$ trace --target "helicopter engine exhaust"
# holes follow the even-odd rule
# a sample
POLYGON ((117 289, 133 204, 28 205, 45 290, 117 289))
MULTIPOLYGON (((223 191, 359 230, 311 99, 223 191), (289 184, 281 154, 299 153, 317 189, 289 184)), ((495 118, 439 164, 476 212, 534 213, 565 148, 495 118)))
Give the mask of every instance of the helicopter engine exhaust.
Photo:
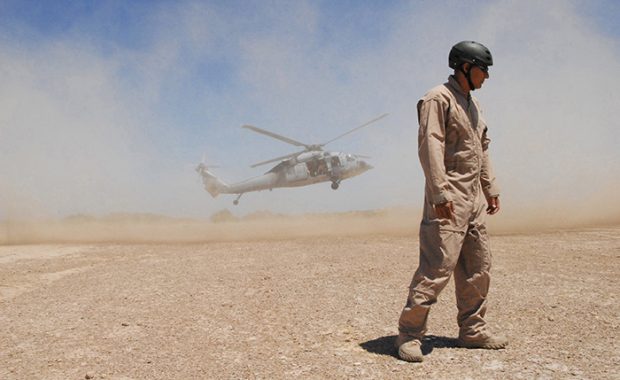
POLYGON ((207 165, 201 163, 196 167, 196 171, 201 175, 205 190, 215 199, 220 193, 224 192, 228 189, 228 185, 222 181, 209 171, 207 165))

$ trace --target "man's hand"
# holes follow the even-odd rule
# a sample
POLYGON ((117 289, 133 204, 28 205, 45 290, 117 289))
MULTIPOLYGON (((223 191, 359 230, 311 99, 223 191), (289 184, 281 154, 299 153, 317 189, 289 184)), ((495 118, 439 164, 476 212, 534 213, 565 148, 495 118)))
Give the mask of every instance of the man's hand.
POLYGON ((453 219, 454 213, 454 208, 453 203, 450 201, 441 204, 435 205, 434 208, 437 215, 440 219, 453 219))
POLYGON ((496 214, 500 209, 500 201, 498 197, 492 197, 487 199, 488 206, 486 210, 487 214, 492 215, 496 214))

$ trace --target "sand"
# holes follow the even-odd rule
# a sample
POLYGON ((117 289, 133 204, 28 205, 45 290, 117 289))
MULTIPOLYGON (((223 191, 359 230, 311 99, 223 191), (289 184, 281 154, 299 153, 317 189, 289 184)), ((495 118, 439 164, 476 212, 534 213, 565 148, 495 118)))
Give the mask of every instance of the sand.
POLYGON ((287 379, 291 378, 450 379, 530 379, 535 378, 620 379, 619 313, 620 225, 573 228, 511 234, 491 229, 494 263, 488 320, 492 328, 510 337, 509 348, 497 351, 457 349, 454 339, 458 333, 452 281, 430 313, 429 336, 424 343, 425 361, 420 365, 397 360, 393 347, 398 319, 417 260, 418 241, 411 228, 418 222, 413 218, 404 219, 351 215, 345 227, 337 227, 346 217, 335 218, 305 218, 305 222, 253 221, 218 223, 179 222, 170 226, 165 223, 124 224, 97 221, 38 225, 38 232, 11 226, 0 249, 0 379, 287 379))

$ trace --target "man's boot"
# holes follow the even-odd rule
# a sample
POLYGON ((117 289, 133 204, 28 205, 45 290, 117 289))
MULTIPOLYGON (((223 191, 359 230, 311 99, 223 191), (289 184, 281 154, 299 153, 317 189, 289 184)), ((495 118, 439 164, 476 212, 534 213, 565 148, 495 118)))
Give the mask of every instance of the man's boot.
POLYGON ((480 337, 473 339, 468 339, 465 337, 459 337, 458 342, 458 347, 468 348, 491 349, 502 349, 506 347, 508 343, 507 337, 500 336, 488 334, 485 334, 480 337))
POLYGON ((421 340, 406 335, 400 334, 399 335, 396 340, 395 345, 398 352, 398 356, 403 360, 410 362, 423 362, 423 355, 421 349, 421 340))

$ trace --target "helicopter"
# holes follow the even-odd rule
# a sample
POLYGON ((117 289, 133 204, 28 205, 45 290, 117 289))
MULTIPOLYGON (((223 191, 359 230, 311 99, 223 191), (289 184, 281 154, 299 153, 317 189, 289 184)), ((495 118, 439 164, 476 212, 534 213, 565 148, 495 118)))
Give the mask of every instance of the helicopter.
POLYGON ((305 186, 322 182, 331 182, 331 189, 337 190, 342 180, 359 175, 374 168, 363 160, 370 157, 354 154, 322 150, 324 146, 351 133, 378 121, 389 114, 385 113, 365 123, 322 144, 306 144, 272 132, 250 125, 243 125, 242 128, 261 134, 304 149, 300 151, 264 161, 251 165, 252 168, 278 161, 282 161, 263 175, 232 184, 227 184, 210 171, 210 167, 204 162, 200 163, 196 168, 201 177, 206 191, 214 198, 221 194, 237 194, 233 204, 238 206, 239 200, 244 193, 256 191, 269 190, 276 188, 295 187, 305 186))

